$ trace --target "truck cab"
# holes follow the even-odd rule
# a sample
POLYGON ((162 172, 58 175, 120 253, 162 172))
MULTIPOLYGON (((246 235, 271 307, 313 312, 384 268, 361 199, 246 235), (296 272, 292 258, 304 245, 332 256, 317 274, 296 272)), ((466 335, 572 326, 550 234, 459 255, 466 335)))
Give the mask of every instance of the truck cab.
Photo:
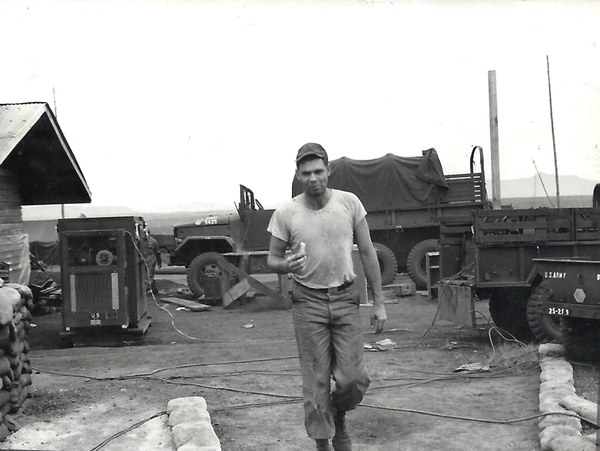
POLYGON ((170 265, 185 266, 188 270, 188 285, 191 291, 198 297, 203 294, 203 279, 208 273, 215 274, 219 272, 215 257, 220 254, 228 255, 235 261, 237 256, 249 252, 265 251, 269 250, 270 236, 267 227, 274 210, 264 208, 255 196, 252 190, 240 184, 240 201, 235 211, 209 213, 201 214, 196 221, 174 227, 175 248, 170 255, 170 265))

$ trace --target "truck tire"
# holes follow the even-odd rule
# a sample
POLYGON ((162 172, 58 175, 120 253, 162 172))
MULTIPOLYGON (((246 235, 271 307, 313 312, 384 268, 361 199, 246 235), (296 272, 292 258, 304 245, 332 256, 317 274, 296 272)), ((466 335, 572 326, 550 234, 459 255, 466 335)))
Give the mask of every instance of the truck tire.
POLYGON ((529 327, 526 313, 529 290, 525 289, 510 288, 504 289, 493 289, 490 294, 489 303, 489 308, 490 314, 496 326, 508 332, 520 341, 529 342, 533 340, 534 336, 529 327))
POLYGON ((204 294, 203 283, 203 276, 207 273, 211 273, 220 276, 222 275, 222 271, 217 262, 218 253, 212 252, 207 252, 201 254, 194 258, 188 267, 187 272, 187 283, 190 290, 196 297, 200 297, 204 294))
POLYGON ((597 345, 600 334, 598 321, 581 318, 560 317, 560 325, 563 343, 568 359, 585 363, 596 363, 600 362, 600 349, 597 345))
POLYGON ((426 259, 426 254, 429 252, 439 251, 439 243, 437 239, 428 239, 420 242, 413 247, 409 253, 407 260, 407 271, 411 279, 416 285, 418 289, 425 289, 427 286, 426 259))
POLYGON ((528 300, 526 313, 529 326, 537 341, 554 341, 561 342, 562 338, 559 317, 555 318, 544 313, 542 307, 543 302, 549 300, 548 291, 546 286, 543 282, 534 287, 528 300))
POLYGON ((375 242, 373 245, 376 251, 377 256, 380 268, 381 276, 381 281, 382 285, 388 285, 393 283, 396 277, 398 266, 396 258, 393 252, 386 246, 380 243, 375 242))

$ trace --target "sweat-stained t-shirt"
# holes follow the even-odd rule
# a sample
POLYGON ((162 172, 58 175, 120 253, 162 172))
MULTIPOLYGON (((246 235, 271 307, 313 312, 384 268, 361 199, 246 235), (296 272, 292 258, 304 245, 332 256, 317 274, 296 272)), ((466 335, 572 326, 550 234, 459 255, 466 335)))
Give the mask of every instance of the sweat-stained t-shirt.
POLYGON ((353 269, 352 254, 354 239, 354 229, 366 215, 366 211, 357 196, 352 193, 333 189, 332 194, 327 204, 321 210, 312 210, 306 207, 302 201, 305 194, 296 196, 274 212, 267 230, 275 237, 287 243, 293 253, 299 252, 301 242, 305 242, 305 250, 307 257, 304 271, 292 275, 296 281, 310 288, 327 288, 339 286, 346 282, 354 280, 356 276, 353 269))

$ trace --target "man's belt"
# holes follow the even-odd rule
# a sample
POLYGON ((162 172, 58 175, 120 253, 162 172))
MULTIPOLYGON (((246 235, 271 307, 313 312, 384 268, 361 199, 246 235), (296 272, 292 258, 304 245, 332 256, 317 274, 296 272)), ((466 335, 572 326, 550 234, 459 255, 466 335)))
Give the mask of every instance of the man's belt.
POLYGON ((329 294, 342 292, 343 291, 350 287, 354 284, 354 283, 353 279, 352 281, 348 281, 336 287, 324 288, 314 288, 303 285, 304 287, 309 289, 310 290, 329 293, 329 294))

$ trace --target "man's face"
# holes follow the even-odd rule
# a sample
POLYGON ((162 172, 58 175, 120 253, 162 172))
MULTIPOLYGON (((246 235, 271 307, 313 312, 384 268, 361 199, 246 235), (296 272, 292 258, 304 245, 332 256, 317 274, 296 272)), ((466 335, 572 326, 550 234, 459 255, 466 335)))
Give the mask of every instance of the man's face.
POLYGON ((323 160, 318 158, 304 162, 299 165, 296 171, 296 176, 304 188, 305 194, 311 196, 320 196, 327 190, 328 178, 331 172, 329 165, 326 166, 323 160))

